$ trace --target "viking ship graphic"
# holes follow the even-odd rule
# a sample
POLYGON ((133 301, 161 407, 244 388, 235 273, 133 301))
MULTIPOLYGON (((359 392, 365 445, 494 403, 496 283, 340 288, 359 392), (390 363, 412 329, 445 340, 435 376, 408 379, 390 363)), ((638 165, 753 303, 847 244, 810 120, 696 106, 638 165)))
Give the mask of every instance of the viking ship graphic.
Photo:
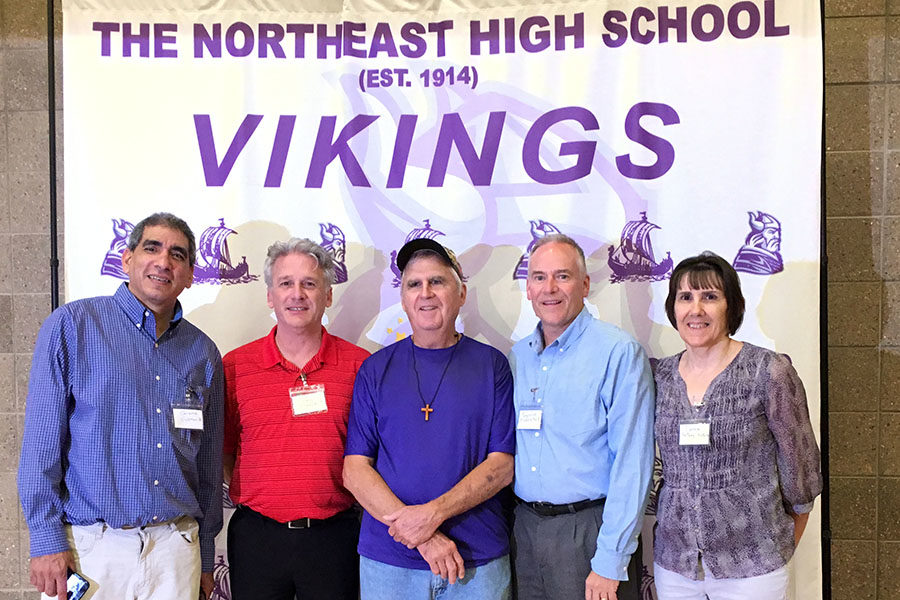
POLYGON ((229 567, 225 560, 224 555, 219 554, 213 569, 214 588, 209 600, 231 600, 229 571, 229 567))
POLYGON ((669 251, 663 261, 657 263, 654 256, 650 236, 650 231, 661 228, 647 219, 646 212, 642 210, 641 219, 627 222, 621 233, 620 243, 618 247, 612 246, 608 247, 609 256, 608 263, 612 271, 610 278, 611 283, 618 283, 622 281, 658 281, 668 278, 671 274, 673 262, 669 251))
POLYGON ((134 229, 134 225, 124 219, 120 219, 112 218, 112 226, 114 237, 104 258, 100 271, 101 275, 107 275, 121 279, 127 280, 128 276, 124 271, 122 267, 122 255, 127 246, 127 238, 134 229))
POLYGON ((237 265, 233 265, 227 241, 228 236, 238 233, 224 225, 224 218, 219 218, 219 225, 206 228, 200 236, 197 249, 197 260, 194 270, 194 282, 199 283, 224 283, 231 284, 257 280, 258 276, 249 274, 249 268, 245 255, 237 265))
POLYGON ((320 227, 321 247, 327 251, 333 258, 335 265, 335 284, 343 283, 348 281, 348 272, 345 264, 346 242, 345 236, 343 232, 337 225, 330 223, 319 223, 320 227))
POLYGON ((554 225, 550 222, 540 219, 536 220, 530 220, 532 240, 529 244, 526 250, 521 256, 512 275, 514 280, 523 280, 527 279, 529 260, 530 255, 539 239, 551 234, 558 234, 562 232, 554 225))
MULTIPOLYGON (((423 219, 424 227, 413 229, 405 238, 404 244, 412 240, 421 238, 434 239, 440 236, 445 236, 446 234, 431 227, 429 219, 423 219)), ((400 287, 402 274, 396 262, 397 250, 391 251, 391 269, 394 275, 392 286, 396 288, 400 287)))

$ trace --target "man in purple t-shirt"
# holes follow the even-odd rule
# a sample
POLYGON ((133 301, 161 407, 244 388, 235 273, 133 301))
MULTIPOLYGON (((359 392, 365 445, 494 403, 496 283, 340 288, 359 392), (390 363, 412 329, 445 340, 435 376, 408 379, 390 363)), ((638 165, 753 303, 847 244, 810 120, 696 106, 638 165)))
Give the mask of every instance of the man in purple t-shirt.
POLYGON ((363 600, 428 599, 440 592, 445 600, 456 598, 506 600, 510 597, 509 530, 498 493, 511 482, 514 466, 515 436, 511 370, 502 352, 455 332, 455 321, 467 296, 461 270, 453 253, 431 239, 415 239, 402 246, 396 258, 401 274, 401 302, 413 330, 412 336, 376 352, 361 365, 354 387, 343 475, 345 484, 365 509, 359 541, 361 596, 363 600))

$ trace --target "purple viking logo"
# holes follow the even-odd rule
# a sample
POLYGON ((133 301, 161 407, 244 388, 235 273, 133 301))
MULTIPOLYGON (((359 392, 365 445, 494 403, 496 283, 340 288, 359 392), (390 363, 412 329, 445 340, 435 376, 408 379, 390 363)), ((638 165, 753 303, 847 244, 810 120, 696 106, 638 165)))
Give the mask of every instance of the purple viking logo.
POLYGON ((219 554, 214 565, 213 572, 214 588, 209 600, 231 600, 229 571, 229 567, 223 554, 219 554))
POLYGON ((751 230, 733 262, 734 270, 754 274, 769 275, 781 272, 784 268, 782 257, 780 253, 781 235, 781 224, 775 217, 767 213, 748 211, 749 223, 751 230))
POLYGON ((562 233, 559 229, 550 222, 539 219, 530 221, 532 240, 525 251, 520 258, 513 273, 513 280, 527 280, 529 259, 530 255, 533 250, 535 245, 538 240, 548 235, 562 233))
POLYGON ((340 284, 348 281, 348 272, 345 264, 346 244, 345 236, 343 232, 338 226, 331 223, 320 223, 320 236, 322 240, 321 246, 332 256, 335 264, 335 284, 340 284))
MULTIPOLYGON (((405 238, 404 244, 412 240, 421 238, 434 239, 439 236, 445 236, 446 234, 431 227, 429 219, 423 219, 424 227, 413 229, 405 238)), ((402 274, 396 262, 397 250, 391 251, 391 263, 390 268, 394 275, 392 286, 396 288, 400 287, 402 274)))
POLYGON ((659 281, 670 277, 673 266, 670 252, 666 252, 666 258, 657 264, 655 259, 650 238, 650 231, 661 228, 647 219, 646 211, 642 211, 640 220, 628 221, 622 231, 619 246, 608 246, 609 255, 608 263, 612 271, 610 278, 611 283, 618 283, 622 281, 659 281))
POLYGON ((128 276, 124 271, 122 267, 122 255, 127 246, 127 239, 134 228, 133 224, 123 219, 118 219, 112 218, 112 225, 114 236, 108 251, 105 256, 100 271, 101 275, 108 275, 120 279, 127 280, 128 276))

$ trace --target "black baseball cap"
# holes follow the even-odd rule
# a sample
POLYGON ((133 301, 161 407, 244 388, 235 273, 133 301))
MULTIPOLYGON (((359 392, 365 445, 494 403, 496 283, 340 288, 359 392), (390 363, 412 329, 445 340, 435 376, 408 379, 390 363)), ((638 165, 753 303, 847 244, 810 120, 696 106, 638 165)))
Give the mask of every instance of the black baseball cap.
POLYGON ((397 255, 396 260, 397 265, 402 273, 414 253, 420 250, 429 250, 436 254, 462 278, 462 270, 453 251, 432 239, 426 238, 419 238, 408 241, 400 250, 397 255))

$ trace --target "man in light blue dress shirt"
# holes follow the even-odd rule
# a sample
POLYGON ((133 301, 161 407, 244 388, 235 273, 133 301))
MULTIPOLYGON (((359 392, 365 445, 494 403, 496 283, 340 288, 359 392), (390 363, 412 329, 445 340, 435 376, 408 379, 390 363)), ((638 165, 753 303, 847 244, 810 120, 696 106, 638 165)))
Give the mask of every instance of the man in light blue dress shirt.
POLYGON ((18 481, 19 492, 30 535, 30 581, 45 597, 66 598, 67 571, 78 572, 91 584, 86 597, 92 600, 197 600, 201 585, 208 598, 213 588, 214 539, 222 525, 223 372, 221 359, 213 341, 185 319, 177 297, 192 282, 196 245, 187 223, 169 213, 156 213, 135 225, 121 260, 129 279, 113 295, 77 300, 54 310, 41 327, 33 355, 18 481))
POLYGON ((541 238, 530 254, 526 293, 540 322, 532 334, 515 344, 512 354, 517 431, 514 490, 519 500, 515 513, 514 538, 515 581, 519 600, 612 600, 640 598, 640 561, 635 552, 651 479, 654 455, 653 434, 654 396, 653 379, 645 352, 633 337, 616 327, 592 317, 584 306, 590 284, 582 249, 568 236, 556 234, 541 238))

